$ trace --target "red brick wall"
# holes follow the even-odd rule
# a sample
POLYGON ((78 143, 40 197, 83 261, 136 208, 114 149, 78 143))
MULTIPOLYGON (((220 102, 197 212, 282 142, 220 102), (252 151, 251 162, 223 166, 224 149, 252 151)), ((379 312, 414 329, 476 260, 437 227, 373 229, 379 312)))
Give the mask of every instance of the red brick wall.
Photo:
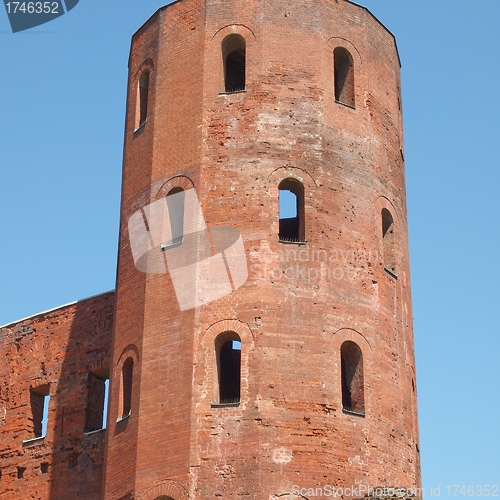
POLYGON ((366 9, 345 1, 265 2, 183 0, 161 9, 132 39, 126 128, 116 314, 113 350, 110 415, 104 497, 111 500, 129 495, 152 500, 163 487, 172 498, 274 498, 291 492, 295 484, 303 488, 329 485, 346 488, 359 484, 413 487, 420 486, 414 364, 400 93, 399 60, 393 37, 366 9), (169 274, 144 274, 134 268, 127 226, 131 214, 164 195, 178 183, 195 186, 208 225, 233 225, 242 232, 249 268, 249 280, 233 293, 194 310, 180 311, 169 274), (242 339, 241 368, 241 401, 238 407, 213 407, 217 392, 215 338, 230 329, 242 339), (289 176, 304 184, 305 246, 278 243, 278 184, 289 176), (348 339, 362 349, 365 417, 342 412, 340 347, 348 339), (223 85, 221 41, 234 32, 246 40, 246 92, 220 95, 223 85), (354 65, 355 109, 334 102, 333 51, 339 45, 350 51, 354 65), (127 356, 135 357, 131 416, 114 424, 119 414, 121 364, 127 356), (381 209, 390 210, 395 226, 395 274, 384 271, 381 209), (151 72, 147 123, 134 132, 138 77, 147 64, 151 72))
POLYGON ((20 500, 34 498, 48 500, 74 499, 99 500, 104 454, 104 431, 85 434, 89 373, 105 374, 109 369, 110 350, 114 300, 114 292, 109 292, 10 324, 0 329, 2 355, 0 367, 0 499, 20 500), (50 398, 46 437, 33 440, 34 436, 29 392, 47 387, 50 398), (18 479, 18 468, 25 468, 23 477, 18 479))

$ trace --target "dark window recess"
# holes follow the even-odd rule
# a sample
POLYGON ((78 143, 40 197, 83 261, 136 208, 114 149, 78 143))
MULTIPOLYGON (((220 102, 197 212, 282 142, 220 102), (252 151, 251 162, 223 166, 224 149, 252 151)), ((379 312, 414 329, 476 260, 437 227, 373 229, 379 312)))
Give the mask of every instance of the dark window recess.
POLYGON ((47 385, 42 386, 30 389, 30 401, 32 416, 34 438, 45 437, 46 433, 48 416, 48 407, 50 399, 49 392, 49 386, 47 385))
POLYGON ((353 341, 347 341, 342 344, 341 349, 342 406, 343 410, 365 416, 364 399, 364 388, 363 365, 363 361, 361 349, 353 341))
POLYGON ((353 107, 355 106, 354 68, 353 59, 349 51, 341 46, 334 49, 334 76, 335 100, 343 104, 353 107))
POLYGON ((148 70, 145 70, 141 75, 139 82, 139 94, 138 98, 139 102, 139 119, 138 128, 146 122, 148 109, 149 87, 149 78, 150 74, 148 70))
POLYGON ((25 471, 26 471, 26 467, 19 467, 18 465, 17 470, 17 478, 19 479, 23 479, 25 471))
POLYGON ((128 417, 131 413, 132 393, 133 371, 133 367, 134 363, 132 358, 127 358, 124 363, 122 369, 122 418, 128 417))
POLYGON ((283 180, 279 186, 279 241, 287 243, 305 243, 304 206, 304 188, 301 182, 295 179, 289 178, 283 180))
POLYGON ((46 462, 42 462, 40 466, 41 472, 43 474, 47 474, 48 472, 49 464, 46 462))
POLYGON ((108 384, 107 382, 108 378, 107 374, 98 375, 90 372, 88 380, 87 410, 85 430, 87 432, 95 431, 105 428, 105 423, 104 419, 105 413, 105 407, 106 395, 108 384))
POLYGON ((394 221, 390 212, 384 208, 381 213, 382 221, 383 252, 383 262, 384 268, 394 275, 396 275, 396 262, 394 221))
POLYGON ((241 343, 239 337, 233 332, 227 332, 216 342, 219 389, 219 404, 240 403, 241 356, 241 343))
POLYGON ((222 51, 224 67, 224 89, 227 93, 243 91, 246 86, 246 43, 244 38, 240 35, 236 34, 232 34, 223 39, 222 46, 222 51))

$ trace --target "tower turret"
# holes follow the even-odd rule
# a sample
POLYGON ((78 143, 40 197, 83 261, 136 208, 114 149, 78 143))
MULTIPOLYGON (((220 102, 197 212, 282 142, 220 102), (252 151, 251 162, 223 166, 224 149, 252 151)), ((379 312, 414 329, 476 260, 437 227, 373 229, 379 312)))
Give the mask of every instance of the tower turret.
POLYGON ((345 0, 290 2, 180 0, 157 11, 133 36, 129 64, 119 255, 104 488, 104 499, 236 499, 311 498, 334 489, 342 498, 361 497, 375 486, 420 487, 420 473, 406 209, 399 59, 393 35, 365 8, 345 0))

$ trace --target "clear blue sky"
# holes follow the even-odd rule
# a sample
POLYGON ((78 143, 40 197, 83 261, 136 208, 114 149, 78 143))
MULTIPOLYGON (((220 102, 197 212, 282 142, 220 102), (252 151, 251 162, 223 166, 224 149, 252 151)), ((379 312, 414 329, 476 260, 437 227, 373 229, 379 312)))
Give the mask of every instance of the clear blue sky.
MULTIPOLYGON (((500 485, 500 330, 499 326, 500 246, 500 170, 497 150, 500 143, 500 0, 364 0, 364 4, 396 35, 402 63, 407 183, 423 476, 428 499, 431 487, 441 486, 441 497, 447 496, 447 485, 500 485)), ((82 0, 70 13, 42 27, 12 35, 5 12, 0 9, 0 169, 1 209, 0 324, 114 288, 128 51, 132 33, 165 2, 158 0, 82 0)))

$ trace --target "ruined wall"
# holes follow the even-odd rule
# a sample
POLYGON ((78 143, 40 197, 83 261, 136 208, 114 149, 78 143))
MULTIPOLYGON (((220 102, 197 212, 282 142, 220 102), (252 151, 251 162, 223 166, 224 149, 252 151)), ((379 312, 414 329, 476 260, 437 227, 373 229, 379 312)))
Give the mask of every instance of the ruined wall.
POLYGON ((103 426, 95 414, 92 419, 88 411, 102 409, 102 384, 95 382, 96 378, 103 381, 108 376, 114 301, 114 291, 52 310, 5 326, 0 329, 0 346, 2 353, 0 368, 0 499, 24 500, 28 498, 47 500, 73 499, 98 500, 100 495, 104 454, 104 430, 95 429, 103 426), (41 423, 36 414, 40 404, 44 405, 44 395, 49 395, 46 436, 42 436, 37 426, 41 423))

